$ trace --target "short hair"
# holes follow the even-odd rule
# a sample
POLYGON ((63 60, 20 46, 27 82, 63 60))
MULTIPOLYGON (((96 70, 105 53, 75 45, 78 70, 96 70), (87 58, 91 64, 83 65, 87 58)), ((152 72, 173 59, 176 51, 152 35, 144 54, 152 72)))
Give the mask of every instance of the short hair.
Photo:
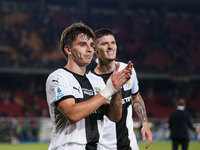
POLYGON ((104 36, 109 35, 113 35, 114 37, 114 35, 112 31, 113 30, 111 30, 107 28, 103 28, 99 29, 95 31, 94 30, 95 40, 104 36))
POLYGON ((182 106, 186 105, 186 103, 184 99, 182 98, 180 98, 177 103, 178 106, 182 106))
POLYGON ((73 42, 77 39, 78 35, 82 33, 86 35, 88 39, 91 38, 94 40, 94 33, 92 29, 86 25, 81 22, 77 22, 79 23, 75 23, 70 26, 63 31, 61 35, 60 46, 66 58, 68 58, 68 56, 64 49, 65 46, 67 45, 71 47, 73 46, 73 42))

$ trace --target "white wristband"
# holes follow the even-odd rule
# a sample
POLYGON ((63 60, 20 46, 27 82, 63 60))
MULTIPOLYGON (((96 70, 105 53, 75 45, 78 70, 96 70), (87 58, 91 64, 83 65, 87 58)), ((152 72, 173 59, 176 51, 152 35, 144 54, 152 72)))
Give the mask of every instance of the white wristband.
POLYGON ((109 79, 106 84, 105 88, 99 93, 108 100, 111 100, 111 96, 118 91, 115 89, 114 89, 111 79, 109 79))

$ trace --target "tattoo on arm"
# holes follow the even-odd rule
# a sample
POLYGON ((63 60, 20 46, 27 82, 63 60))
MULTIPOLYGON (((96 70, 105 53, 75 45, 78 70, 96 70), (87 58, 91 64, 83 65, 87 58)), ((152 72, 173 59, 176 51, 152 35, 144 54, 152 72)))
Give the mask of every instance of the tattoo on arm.
POLYGON ((115 113, 115 114, 120 115, 121 115, 122 111, 122 101, 121 90, 119 90, 119 91, 115 93, 112 97, 112 99, 110 105, 116 109, 114 109, 115 113))
POLYGON ((146 116, 146 111, 145 107, 144 102, 140 94, 138 92, 138 96, 139 98, 133 102, 133 107, 138 116, 142 122, 142 123, 146 121, 148 122, 147 115, 146 116))
POLYGON ((121 90, 117 92, 112 96, 112 100, 108 103, 104 104, 102 108, 104 113, 104 114, 108 115, 110 112, 110 114, 121 115, 122 113, 122 103, 121 98, 122 100, 121 95, 121 90))

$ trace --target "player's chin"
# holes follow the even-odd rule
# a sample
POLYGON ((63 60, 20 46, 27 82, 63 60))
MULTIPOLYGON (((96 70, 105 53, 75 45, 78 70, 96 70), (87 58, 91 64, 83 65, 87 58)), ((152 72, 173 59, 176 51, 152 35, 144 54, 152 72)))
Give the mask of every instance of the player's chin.
POLYGON ((115 58, 109 58, 108 61, 111 62, 115 60, 115 58))
POLYGON ((91 63, 91 59, 89 60, 88 58, 85 62, 86 66, 87 65, 91 63))

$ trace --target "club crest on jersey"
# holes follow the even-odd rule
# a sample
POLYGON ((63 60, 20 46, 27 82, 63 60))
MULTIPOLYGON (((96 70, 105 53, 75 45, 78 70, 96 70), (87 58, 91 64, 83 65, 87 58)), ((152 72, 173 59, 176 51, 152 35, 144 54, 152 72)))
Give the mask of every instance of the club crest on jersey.
POLYGON ((130 81, 130 80, 126 82, 123 86, 123 88, 125 91, 130 89, 131 88, 130 81))
POLYGON ((127 88, 130 87, 130 80, 126 82, 125 85, 127 88))
POLYGON ((94 87, 95 91, 96 95, 97 94, 101 91, 99 87, 94 87))
POLYGON ((57 97, 56 95, 58 101, 58 99, 61 99, 59 98, 65 95, 63 94, 61 89, 58 87, 57 86, 56 93, 57 97))

